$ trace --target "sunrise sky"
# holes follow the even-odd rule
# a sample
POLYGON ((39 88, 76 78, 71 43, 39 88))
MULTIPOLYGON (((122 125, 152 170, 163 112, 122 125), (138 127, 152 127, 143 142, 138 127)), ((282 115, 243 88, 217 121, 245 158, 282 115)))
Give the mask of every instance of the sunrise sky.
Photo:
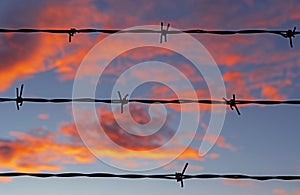
MULTIPOLYGON (((160 131, 154 135, 143 137, 135 137, 125 132, 116 124, 109 105, 97 104, 96 110, 98 118, 106 133, 113 141, 124 147, 133 151, 131 157, 102 142, 102 138, 96 136, 99 152, 96 156, 88 149, 79 136, 72 114, 72 104, 38 104, 25 102, 18 112, 15 107, 15 103, 0 103, 0 171, 41 172, 97 172, 128 173, 147 164, 161 163, 178 151, 184 151, 178 158, 165 165, 153 170, 137 173, 148 174, 174 173, 182 170, 185 163, 189 161, 188 174, 214 173, 218 174, 279 175, 291 175, 300 174, 299 138, 300 134, 298 130, 300 106, 240 106, 241 116, 227 108, 225 123, 214 147, 203 157, 198 157, 198 150, 210 118, 210 106, 192 106, 184 108, 181 114, 188 115, 200 111, 200 121, 192 143, 186 148, 179 144, 177 148, 167 148, 163 151, 140 155, 142 151, 150 151, 171 139, 177 129, 180 106, 167 105, 168 116, 160 131), (127 167, 127 172, 105 163, 102 160, 127 167)), ((4 0, 0 2, 0 28, 38 28, 63 29, 78 28, 123 29, 143 25, 157 25, 159 31, 160 22, 170 23, 172 27, 182 30, 199 28, 209 30, 265 29, 275 30, 288 30, 296 26, 300 29, 300 4, 297 0, 275 1, 257 1, 253 0, 235 1, 176 0, 158 1, 75 0, 71 1, 51 0, 34 1, 4 0)), ((288 39, 275 35, 238 35, 230 36, 208 35, 191 35, 206 48, 215 61, 223 77, 228 99, 234 93, 241 99, 300 99, 300 46, 299 37, 294 38, 294 48, 290 48, 288 39)), ((26 34, 9 33, 0 35, 0 97, 15 97, 15 88, 24 83, 24 97, 62 98, 71 98, 74 80, 77 71, 88 52, 98 43, 109 36, 104 34, 75 34, 70 44, 66 34, 26 34)), ((239 181, 219 179, 211 180, 187 180, 183 189, 174 181, 167 181, 143 179, 139 180, 82 178, 62 179, 58 178, 44 179, 24 177, 20 178, 0 178, 0 194, 65 194, 75 195, 84 194, 229 194, 249 194, 300 195, 300 182, 290 182, 274 181, 260 182, 247 180, 239 181)), ((189 61, 169 50, 152 47, 146 47, 130 50, 115 58, 105 70, 97 86, 96 98, 111 98, 112 87, 122 73, 136 64, 148 61, 158 61, 170 64, 188 77, 196 89, 196 94, 199 99, 209 99, 210 95, 204 80, 189 61)), ((135 90, 129 97, 154 99, 161 98, 169 99, 178 97, 168 87, 158 83, 146 83, 135 90)), ((172 80, 176 77, 160 70, 144 69, 131 74, 139 79, 172 80)), ((136 123, 144 124, 150 121, 148 112, 149 106, 141 104, 130 104, 129 109, 136 123)), ((108 56, 110 51, 121 46, 116 43, 99 54, 99 60, 108 56)), ((168 35, 168 43, 181 44, 183 48, 190 46, 176 41, 176 36, 168 35)), ((93 123, 89 123, 90 134, 97 132, 97 128, 93 123)), ((206 138, 209 143, 216 137, 212 135, 206 138)), ((179 91, 188 97, 191 91, 179 91)), ((124 115, 117 115, 128 124, 124 115)), ((112 107, 119 113, 119 107, 112 107)), ((84 113, 87 120, 90 113, 84 113)), ((132 35, 132 39, 137 40, 136 35, 132 35)), ((191 136, 187 130, 185 136, 191 136)), ((88 74, 92 74, 92 68, 88 74)))

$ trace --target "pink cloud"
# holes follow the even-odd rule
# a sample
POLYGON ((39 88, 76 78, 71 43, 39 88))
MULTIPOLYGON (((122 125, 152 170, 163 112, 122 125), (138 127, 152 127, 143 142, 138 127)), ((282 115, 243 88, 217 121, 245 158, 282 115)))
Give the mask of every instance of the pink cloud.
POLYGON ((229 94, 234 93, 240 98, 253 98, 253 96, 252 96, 248 85, 246 82, 246 78, 245 73, 237 71, 230 71, 232 72, 228 72, 223 75, 223 78, 226 83, 226 89, 228 93, 229 94))
POLYGON ((263 85, 261 93, 263 97, 271 99, 284 99, 285 97, 284 95, 280 94, 280 92, 274 87, 266 85, 263 85))
POLYGON ((45 120, 49 118, 49 115, 45 113, 42 113, 38 115, 38 118, 42 120, 45 120))
POLYGON ((214 143, 216 139, 216 145, 221 148, 227 149, 233 151, 237 151, 237 148, 230 143, 227 142, 225 138, 226 137, 220 136, 222 135, 216 136, 218 135, 212 135, 206 134, 205 136, 203 135, 198 136, 197 138, 203 140, 203 141, 207 141, 213 143, 214 143))
POLYGON ((211 153, 210 155, 209 153, 209 158, 214 159, 218 158, 219 156, 219 154, 217 153, 211 153))
POLYGON ((252 70, 248 72, 236 71, 230 71, 223 74, 223 78, 226 83, 227 93, 235 93, 241 98, 253 99, 253 93, 258 90, 260 93, 260 97, 255 98, 276 99, 284 99, 288 97, 281 91, 286 87, 292 84, 292 79, 297 77, 288 73, 293 70, 292 65, 283 66, 277 65, 272 67, 272 72, 268 67, 263 67, 252 70), (286 75, 282 73, 287 72, 286 75))
MULTIPOLYGON (((116 118, 122 117, 123 122, 130 124, 130 120, 125 116, 124 118, 124 113, 119 116, 118 111, 115 117, 112 112, 104 107, 102 107, 97 110, 98 115, 98 119, 104 131, 104 133, 97 128, 95 121, 91 121, 90 117, 86 115, 82 115, 88 119, 83 119, 77 120, 79 127, 82 121, 83 125, 89 129, 87 133, 80 131, 83 139, 88 141, 88 145, 93 148, 93 152, 97 157, 102 158, 109 159, 113 162, 117 160, 119 164, 124 161, 124 163, 132 163, 132 159, 148 160, 150 161, 154 160, 158 162, 167 158, 169 158, 175 155, 180 160, 186 160, 190 159, 197 160, 203 160, 203 158, 198 156, 198 149, 191 147, 184 148, 184 147, 178 139, 176 148, 174 147, 161 148, 162 144, 166 143, 174 134, 173 130, 168 125, 169 117, 163 126, 155 133, 148 136, 141 136, 130 134, 125 130, 120 127, 116 121, 116 118), (107 139, 109 139, 120 147, 125 148, 130 152, 125 152, 119 149, 107 142, 107 139), (99 137, 107 137, 108 138, 98 140, 99 137), (183 151, 181 155, 179 151, 183 151)), ((130 106, 131 114, 135 122, 142 124, 149 122, 150 119, 145 108, 134 104, 130 106)), ((78 136, 78 132, 77 128, 73 122, 68 122, 60 126, 60 131, 65 135, 69 135, 74 138, 74 143, 76 143, 76 138, 78 136)), ((221 137, 217 144, 218 146, 233 149, 233 146, 225 142, 221 137)), ((213 153, 208 158, 215 159, 220 155, 213 153)), ((127 128, 138 128, 133 125, 127 128)), ((152 122, 157 119, 152 118, 152 122)), ((184 139, 182 136, 180 139, 184 139)))
POLYGON ((247 186, 252 186, 253 184, 253 182, 249 181, 236 180, 224 179, 222 181, 223 184, 227 185, 242 186, 240 187, 247 186))
MULTIPOLYGON (((207 141, 213 143, 215 143, 216 146, 220 148, 226 149, 234 152, 238 150, 238 148, 232 144, 228 142, 224 136, 220 135, 206 134, 207 135, 201 134, 196 134, 198 135, 194 136, 195 139, 201 141, 207 141)), ((219 154, 217 153, 211 153, 209 157, 212 159, 220 157, 219 156, 219 154)), ((192 134, 186 133, 186 137, 193 136, 192 134)))
MULTIPOLYGON (((62 79, 69 79, 74 77, 77 68, 83 58, 92 46, 94 43, 88 36, 80 35, 73 37, 72 44, 68 43, 68 35, 46 34, 26 35, 22 34, 12 34, 5 36, 3 36, 1 40, 6 46, 1 52, 2 65, 0 69, 0 76, 2 79, 0 86, 0 91, 6 90, 15 80, 30 77, 35 74, 48 70, 53 69, 59 73, 62 79)), ((29 21, 31 25, 37 28, 56 28, 64 29, 79 26, 81 27, 88 26, 102 22, 105 23, 110 20, 110 16, 104 14, 98 11, 92 2, 85 2, 77 1, 72 3, 64 2, 49 2, 35 10, 21 10, 23 11, 27 11, 27 14, 34 12, 36 16, 33 21, 29 21)), ((26 7, 26 9, 31 9, 30 7, 26 7)))
POLYGON ((286 190, 278 188, 276 189, 275 189, 272 191, 276 194, 283 195, 299 195, 300 193, 300 189, 297 189, 290 193, 289 194, 286 190))

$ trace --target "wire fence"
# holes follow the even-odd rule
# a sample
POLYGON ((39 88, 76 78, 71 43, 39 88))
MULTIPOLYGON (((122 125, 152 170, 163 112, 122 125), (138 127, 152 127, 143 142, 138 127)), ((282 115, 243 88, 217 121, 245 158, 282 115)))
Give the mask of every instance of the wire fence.
MULTIPOLYGON (((237 100, 234 93, 231 99, 224 98, 220 100, 198 99, 194 100, 190 99, 128 99, 128 93, 123 98, 118 91, 119 99, 105 99, 83 98, 59 98, 49 99, 45 98, 23 97, 23 91, 24 85, 22 84, 20 89, 16 88, 16 98, 8 98, 0 97, 0 102, 15 102, 18 111, 24 102, 45 103, 67 103, 71 102, 94 103, 121 104, 121 113, 123 113, 123 106, 131 102, 134 102, 148 104, 184 104, 188 103, 207 104, 219 104, 228 105, 232 110, 236 110, 239 115, 241 114, 237 106, 238 105, 254 104, 265 105, 276 105, 283 104, 298 105, 300 104, 300 100, 237 100)), ((0 33, 39 33, 62 34, 67 34, 69 38, 69 42, 71 42, 74 35, 80 33, 102 33, 106 34, 123 33, 155 33, 160 34, 160 43, 167 40, 167 35, 171 35, 184 33, 193 34, 231 35, 242 34, 240 35, 259 34, 274 34, 289 39, 289 43, 291 48, 293 47, 293 38, 300 33, 300 31, 296 31, 296 27, 286 30, 272 30, 256 29, 234 30, 205 30, 201 29, 175 30, 169 30, 170 24, 165 27, 162 21, 160 30, 144 29, 127 30, 115 29, 78 29, 74 28, 66 29, 0 29, 0 33)), ((57 177, 61 177, 65 178, 76 177, 105 178, 144 179, 142 178, 175 180, 181 183, 181 187, 183 187, 183 181, 187 179, 230 179, 241 180, 239 179, 265 181, 270 180, 283 180, 285 181, 300 180, 300 175, 252 175, 230 174, 203 174, 191 175, 185 174, 188 164, 187 162, 182 171, 174 174, 158 174, 154 175, 136 174, 123 174, 101 173, 35 173, 13 172, 0 172, 0 177, 19 177, 26 176, 42 178, 57 177)))
POLYGON ((175 172, 175 174, 124 174, 102 173, 81 173, 77 172, 67 173, 34 173, 16 172, 12 172, 0 173, 0 177, 21 177, 25 176, 41 178, 49 178, 53 177, 66 178, 82 177, 95 178, 112 178, 135 179, 154 179, 171 180, 175 180, 181 183, 181 187, 184 187, 183 181, 187 179, 222 179, 245 180, 250 180, 265 181, 272 180, 295 181, 300 181, 300 175, 253 175, 231 174, 198 174, 192 175, 184 174, 188 166, 188 163, 186 163, 182 171, 183 172, 175 172))
POLYGON ((238 115, 242 115, 241 114, 237 106, 238 105, 246 105, 250 104, 265 105, 277 105, 281 104, 292 105, 300 105, 300 100, 237 100, 235 94, 233 94, 231 99, 227 99, 223 97, 223 100, 196 99, 127 99, 129 95, 127 93, 123 98, 119 90, 118 93, 119 99, 105 99, 83 98, 56 98, 50 99, 44 98, 30 97, 23 97, 23 93, 24 85, 22 84, 20 88, 16 88, 16 98, 10 98, 0 97, 0 103, 7 102, 15 102, 16 104, 17 110, 20 110, 20 106, 22 106, 24 102, 43 103, 69 103, 73 102, 90 103, 97 103, 116 104, 120 104, 121 108, 121 113, 123 113, 124 104, 125 105, 131 102, 147 104, 188 104, 192 103, 197 104, 207 104, 211 105, 215 104, 224 105, 228 105, 232 110, 236 110, 238 115))
POLYGON ((160 34, 160 43, 162 43, 164 38, 165 43, 167 40, 167 34, 180 34, 184 33, 193 34, 201 34, 224 35, 232 35, 239 34, 243 35, 254 34, 272 34, 279 35, 285 38, 289 38, 290 47, 293 47, 293 39, 296 35, 300 34, 300 31, 296 31, 296 26, 292 29, 284 30, 276 30, 256 29, 234 30, 209 30, 199 29, 177 30, 169 30, 170 25, 169 22, 165 28, 163 22, 161 22, 161 26, 160 30, 144 29, 125 30, 119 29, 94 29, 90 28, 86 29, 78 29, 74 28, 66 29, 33 29, 29 28, 23 29, 0 29, 0 33, 40 33, 63 34, 67 34, 69 38, 69 42, 71 42, 74 35, 78 33, 102 33, 106 34, 125 33, 155 33, 160 34))

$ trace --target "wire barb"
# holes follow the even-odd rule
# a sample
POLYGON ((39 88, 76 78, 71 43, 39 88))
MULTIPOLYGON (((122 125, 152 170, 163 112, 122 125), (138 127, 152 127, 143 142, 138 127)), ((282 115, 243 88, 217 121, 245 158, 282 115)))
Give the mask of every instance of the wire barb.
POLYGON ((189 163, 186 163, 181 173, 179 172, 175 172, 175 180, 176 178, 177 182, 181 182, 181 187, 182 189, 184 185, 183 184, 183 179, 185 179, 185 175, 184 174, 187 168, 188 164, 189 163))
POLYGON ((294 38, 296 34, 296 26, 292 29, 294 30, 287 30, 284 34, 283 32, 282 36, 289 39, 290 47, 293 48, 293 42, 292 38, 294 38))
POLYGON ((225 103, 230 106, 231 110, 235 110, 234 109, 237 111, 238 115, 242 115, 241 114, 236 104, 236 97, 234 93, 232 99, 228 100, 227 99, 223 97, 223 100, 225 100, 225 103))
POLYGON ((69 34, 69 44, 72 40, 72 37, 76 34, 77 30, 75 28, 71 28, 68 34, 69 34))
POLYGON ((122 98, 120 91, 118 91, 118 95, 120 100, 121 108, 121 113, 123 113, 124 105, 128 104, 129 102, 128 98, 127 100, 128 94, 127 94, 122 98))
POLYGON ((164 41, 167 42, 167 36, 169 29, 170 25, 168 22, 166 29, 163 28, 163 22, 161 22, 161 32, 160 39, 160 43, 162 43, 162 40, 164 36, 164 41))
POLYGON ((19 89, 17 86, 16 91, 16 100, 15 98, 17 110, 20 110, 20 106, 24 105, 23 104, 23 99, 22 94, 23 96, 23 91, 24 85, 22 84, 20 89, 20 93, 19 94, 19 89))

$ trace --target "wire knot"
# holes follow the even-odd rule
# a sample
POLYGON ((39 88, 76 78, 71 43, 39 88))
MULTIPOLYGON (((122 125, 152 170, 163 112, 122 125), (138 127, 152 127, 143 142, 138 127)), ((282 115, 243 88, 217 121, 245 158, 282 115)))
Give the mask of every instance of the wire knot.
POLYGON ((167 41, 167 36, 170 25, 168 22, 166 29, 163 28, 163 22, 161 22, 161 30, 160 43, 162 43, 163 36, 166 43, 167 41))
POLYGON ((234 93, 233 96, 230 100, 227 100, 227 99, 223 97, 223 99, 224 99, 226 104, 230 106, 231 110, 235 110, 234 109, 237 111, 238 115, 241 115, 240 110, 239 112, 238 108, 236 104, 236 100, 235 95, 234 93))
POLYGON ((23 99, 22 94, 23 96, 23 91, 24 85, 22 84, 20 89, 20 93, 19 90, 19 89, 17 86, 16 91, 16 98, 15 102, 16 100, 16 106, 18 111, 20 108, 20 106, 24 105, 23 104, 23 99))
POLYGON ((70 29, 68 35, 69 33, 69 42, 71 42, 73 36, 76 34, 77 30, 74 28, 72 28, 70 29))
POLYGON ((288 38, 289 38, 290 46, 292 49, 293 47, 293 43, 292 38, 294 38, 296 34, 296 26, 292 29, 294 30, 288 30, 284 33, 282 35, 283 37, 288 38))
POLYGON ((127 100, 128 94, 127 94, 122 98, 120 91, 118 91, 118 94, 121 106, 121 113, 123 113, 124 104, 125 105, 129 103, 129 102, 128 98, 127 100))
POLYGON ((188 164, 189 163, 186 163, 181 173, 179 172, 175 172, 175 180, 176 178, 177 182, 181 182, 181 186, 183 189, 183 179, 185 179, 185 175, 184 174, 187 168, 188 164))

